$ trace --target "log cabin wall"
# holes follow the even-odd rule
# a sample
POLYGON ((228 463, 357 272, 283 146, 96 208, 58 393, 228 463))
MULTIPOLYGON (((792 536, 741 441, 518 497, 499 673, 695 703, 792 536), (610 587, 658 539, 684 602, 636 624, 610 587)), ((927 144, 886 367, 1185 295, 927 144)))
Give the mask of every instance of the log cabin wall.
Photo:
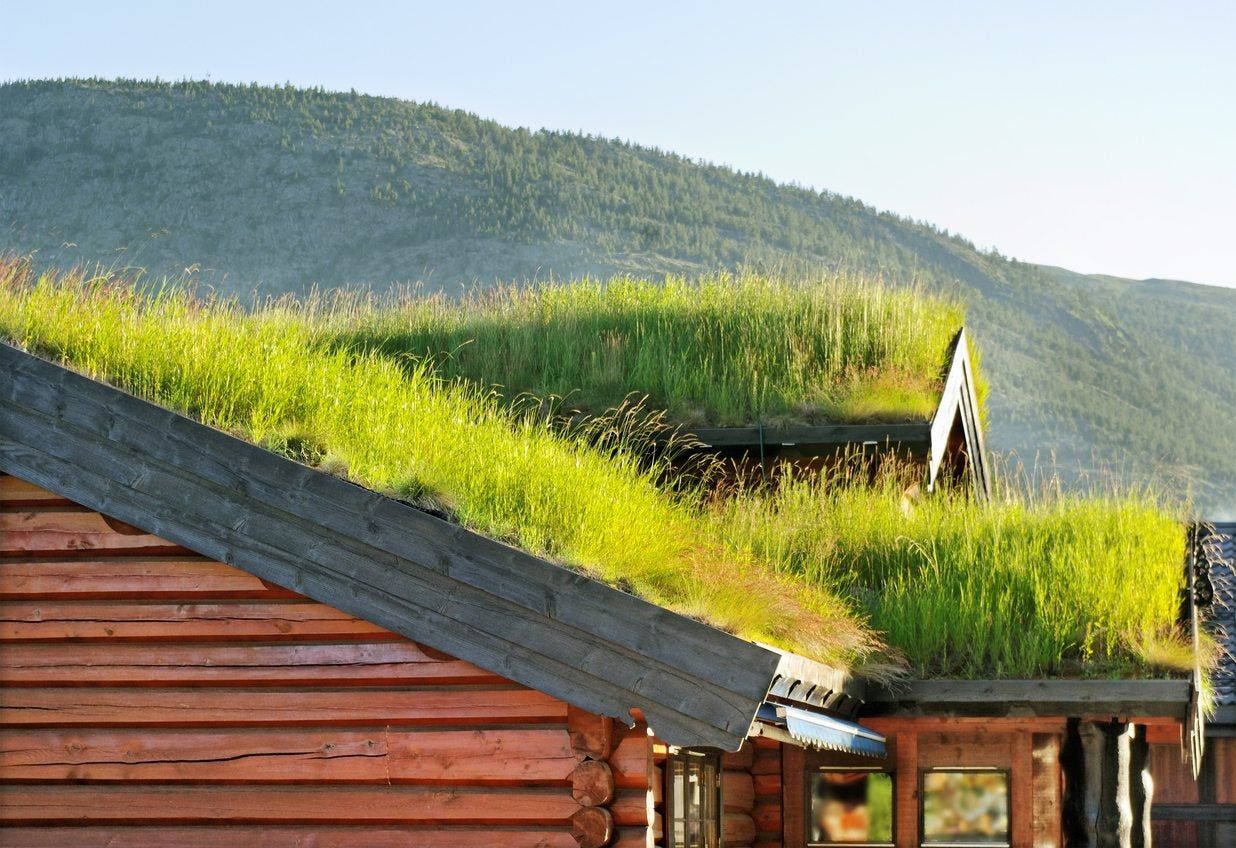
POLYGON ((783 764, 783 746, 778 742, 758 737, 747 744, 754 746, 751 770, 755 798, 752 811, 756 832, 753 848, 780 848, 783 844, 782 778, 783 764))
MULTIPOLYGON (((757 738, 747 740, 738 752, 721 753, 721 824, 722 844, 727 848, 780 848, 782 840, 781 744, 771 740, 757 738)), ((614 803, 614 822, 619 825, 635 821, 636 792, 646 799, 647 820, 651 823, 648 833, 648 845, 664 845, 666 840, 664 795, 665 787, 665 763, 670 749, 660 740, 645 734, 643 750, 637 750, 637 736, 647 730, 641 723, 631 732, 622 727, 618 732, 627 734, 627 738, 620 742, 613 758, 619 800, 614 803), (647 763, 647 782, 628 778, 627 762, 633 771, 641 761, 647 763)))
POLYGON ((1198 779, 1194 780, 1190 765, 1182 759, 1178 733, 1157 734, 1150 738, 1150 769, 1154 785, 1154 802, 1151 810, 1153 839, 1156 846, 1236 846, 1236 736, 1208 736, 1198 779))
POLYGON ((431 848, 490 845, 574 848, 578 844, 646 845, 659 779, 649 758, 652 747, 645 726, 634 731, 507 680, 59 498, 13 477, 0 478, 0 846, 151 848, 155 846, 420 846, 431 848))

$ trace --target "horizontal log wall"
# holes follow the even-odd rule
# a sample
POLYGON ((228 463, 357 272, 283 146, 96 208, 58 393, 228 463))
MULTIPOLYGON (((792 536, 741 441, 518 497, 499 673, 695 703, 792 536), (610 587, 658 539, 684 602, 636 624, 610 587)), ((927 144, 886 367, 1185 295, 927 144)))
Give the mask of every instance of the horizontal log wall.
POLYGON ((725 845, 737 848, 779 848, 782 843, 781 743, 763 738, 754 738, 748 740, 740 751, 722 755, 723 823, 726 838, 725 845))
POLYGON ((1212 736, 1207 738, 1198 779, 1194 780, 1190 765, 1182 759, 1179 741, 1151 739, 1150 752, 1150 769, 1154 784, 1154 803, 1151 810, 1154 845, 1236 845, 1236 736, 1212 736))
POLYGON ((750 771, 754 758, 754 747, 749 739, 738 752, 721 755, 721 768, 722 820, 724 844, 729 848, 750 848, 754 842, 756 830, 753 814, 755 799, 754 783, 750 771))
POLYGON ((632 731, 438 652, 54 496, 13 477, 0 478, 0 846, 303 846, 509 846, 644 845, 650 840, 650 800, 658 790, 645 726, 632 731))
POLYGON ((752 814, 756 825, 755 848, 779 848, 782 844, 783 820, 782 754, 783 746, 778 742, 757 737, 754 742, 753 760, 751 770, 755 795, 755 801, 752 814))

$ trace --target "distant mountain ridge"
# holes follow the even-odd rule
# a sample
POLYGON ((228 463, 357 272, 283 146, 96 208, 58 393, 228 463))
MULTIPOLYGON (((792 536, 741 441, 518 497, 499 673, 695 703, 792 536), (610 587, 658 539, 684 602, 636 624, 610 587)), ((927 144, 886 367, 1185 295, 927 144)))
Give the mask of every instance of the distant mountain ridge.
POLYGON ((797 269, 843 267, 956 294, 965 300, 992 385, 992 445, 1030 459, 1055 455, 1062 469, 1105 461, 1139 476, 1196 479, 1198 499, 1209 512, 1236 512, 1236 291, 1171 281, 1134 281, 1032 265, 989 253, 946 231, 875 210, 853 199, 796 187, 637 145, 568 133, 511 129, 464 112, 364 95, 292 88, 70 79, 0 85, 0 249, 36 252, 40 264, 91 262, 143 267, 153 276, 191 271, 203 282, 230 293, 305 291, 309 288, 419 280, 443 289, 544 276, 692 274, 742 264, 797 269))

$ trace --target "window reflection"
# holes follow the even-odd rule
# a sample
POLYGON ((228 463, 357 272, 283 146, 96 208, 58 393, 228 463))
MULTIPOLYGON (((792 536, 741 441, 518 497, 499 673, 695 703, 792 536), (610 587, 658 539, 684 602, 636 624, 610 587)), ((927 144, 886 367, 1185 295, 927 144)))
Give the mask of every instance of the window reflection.
POLYGON ((718 756, 689 751, 684 751, 670 757, 668 762, 669 806, 669 831, 671 848, 718 848, 720 841, 720 764, 718 756))
POLYGON ((825 770, 810 774, 808 787, 810 802, 809 834, 811 845, 891 845, 893 836, 893 781, 891 773, 876 770, 856 771, 825 770))
POLYGON ((923 842, 927 845, 1007 845, 1009 836, 1009 807, 1008 776, 1005 771, 938 771, 924 772, 922 780, 922 808, 923 842))

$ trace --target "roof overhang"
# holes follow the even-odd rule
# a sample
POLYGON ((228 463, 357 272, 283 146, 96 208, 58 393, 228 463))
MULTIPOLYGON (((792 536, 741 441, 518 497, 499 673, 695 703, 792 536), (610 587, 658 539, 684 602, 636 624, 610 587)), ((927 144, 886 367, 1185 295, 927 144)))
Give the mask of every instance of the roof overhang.
POLYGON ((855 722, 811 710, 769 702, 761 710, 752 735, 771 739, 802 747, 883 759, 886 755, 885 736, 855 722))
POLYGON ((1108 720, 1112 718, 1142 723, 1169 721, 1183 723, 1188 716, 1192 694, 1192 683, 1186 679, 1154 680, 1097 680, 1046 679, 1042 680, 917 680, 890 685, 868 685, 864 716, 1005 718, 1010 717, 1072 717, 1108 720))
POLYGON ((275 454, 7 344, 0 344, 0 469, 102 513, 591 712, 632 721, 632 710, 640 709, 655 733, 670 745, 737 750, 749 734, 761 706, 775 687, 799 693, 807 704, 828 702, 854 710, 862 699, 862 686, 845 672, 733 636, 379 494, 275 454))

